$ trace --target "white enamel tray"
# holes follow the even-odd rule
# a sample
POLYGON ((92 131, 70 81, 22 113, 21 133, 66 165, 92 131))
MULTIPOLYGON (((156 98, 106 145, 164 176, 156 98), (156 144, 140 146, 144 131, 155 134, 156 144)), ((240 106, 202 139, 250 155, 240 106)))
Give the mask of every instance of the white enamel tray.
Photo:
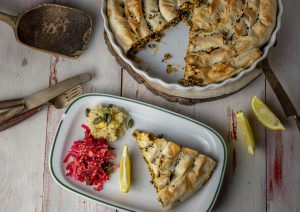
POLYGON ((153 43, 157 46, 156 51, 147 47, 146 49, 138 53, 137 57, 141 59, 141 62, 136 62, 126 57, 121 49, 116 42, 112 33, 109 27, 108 19, 106 13, 106 0, 102 0, 102 10, 101 10, 104 22, 104 28, 109 41, 116 52, 126 63, 130 65, 132 69, 142 77, 151 83, 160 85, 169 90, 190 91, 203 91, 209 89, 216 89, 240 79, 241 77, 255 68, 259 62, 263 60, 267 55, 269 50, 274 44, 276 40, 276 36, 281 26, 281 19, 283 8, 281 0, 278 0, 278 5, 277 22, 274 30, 268 42, 261 48, 262 56, 255 61, 251 66, 232 77, 219 83, 211 84, 204 86, 194 86, 186 87, 179 84, 178 81, 183 78, 184 70, 184 58, 185 58, 188 41, 188 34, 189 28, 184 23, 180 23, 174 27, 171 27, 163 32, 164 36, 159 43, 153 43), (169 53, 174 57, 167 62, 177 69, 176 72, 169 74, 166 71, 167 64, 161 62, 165 53, 169 53))
POLYGON ((78 195, 94 200, 99 203, 121 210, 128 211, 163 211, 162 207, 156 198, 156 192, 154 187, 150 183, 151 177, 148 172, 147 167, 137 146, 135 140, 131 135, 134 129, 143 130, 157 134, 164 134, 165 137, 183 146, 192 148, 215 159, 218 163, 214 172, 209 181, 191 197, 175 208, 171 211, 210 211, 216 201, 223 179, 226 166, 227 156, 226 144, 220 135, 214 130, 206 125, 184 116, 149 104, 121 97, 95 93, 83 95, 75 100, 69 105, 63 115, 57 130, 53 143, 50 156, 50 172, 55 181, 64 188, 78 195), (119 169, 117 169, 112 173, 111 178, 104 186, 103 190, 98 192, 87 186, 83 183, 73 181, 71 177, 65 177, 65 165, 62 160, 74 141, 83 138, 83 131, 81 124, 87 124, 85 114, 85 109, 99 103, 102 104, 114 104, 123 107, 132 117, 134 121, 134 125, 132 129, 128 130, 125 135, 112 144, 111 146, 115 148, 116 159, 114 164, 118 164, 124 143, 129 145, 129 152, 131 157, 132 173, 132 185, 129 193, 125 194, 119 191, 118 177, 119 169))

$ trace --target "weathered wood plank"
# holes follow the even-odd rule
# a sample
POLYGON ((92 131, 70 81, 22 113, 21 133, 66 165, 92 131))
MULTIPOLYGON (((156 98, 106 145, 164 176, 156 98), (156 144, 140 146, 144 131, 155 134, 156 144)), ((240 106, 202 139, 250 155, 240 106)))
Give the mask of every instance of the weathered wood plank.
MULTIPOLYGON (((86 50, 79 59, 74 60, 59 58, 53 56, 51 60, 50 75, 50 83, 56 83, 56 82, 74 75, 85 72, 89 72, 93 74, 92 82, 87 83, 85 86, 85 92, 101 92, 119 95, 121 90, 121 69, 116 63, 113 57, 106 51, 106 47, 103 38, 103 24, 100 12, 101 3, 96 0, 82 1, 78 0, 74 1, 62 1, 64 0, 55 2, 81 9, 91 15, 93 20, 93 28, 92 35, 86 50)), ((45 162, 44 184, 43 211, 97 211, 115 211, 115 210, 108 208, 94 202, 78 196, 62 189, 50 176, 48 164, 49 153, 55 131, 61 116, 64 110, 57 110, 53 108, 49 108, 48 113, 47 138, 45 162)))
POLYGON ((140 100, 172 110, 196 119, 210 126, 219 131, 228 144, 228 165, 224 182, 220 195, 215 208, 216 211, 242 211, 246 208, 256 211, 263 211, 266 207, 266 202, 265 198, 266 192, 265 180, 266 176, 265 149, 265 136, 264 129, 253 117, 250 105, 251 98, 254 94, 263 99, 265 95, 264 89, 265 85, 264 77, 261 77, 241 91, 227 98, 211 102, 202 103, 192 106, 185 106, 168 102, 160 97, 154 95, 143 86, 136 83, 128 73, 124 69, 123 76, 123 84, 122 95, 131 98, 140 100), (249 156, 246 149, 246 146, 242 140, 239 133, 236 128, 236 124, 231 115, 241 109, 244 110, 249 117, 253 130, 257 144, 256 157, 249 156), (231 128, 234 122, 234 130, 231 128))
MULTIPOLYGON (((0 152, 0 165, 1 169, 0 182, 0 199, 2 211, 41 211, 42 207, 43 178, 46 130, 46 110, 42 112, 22 123, 12 128, 0 133, 0 141, 1 145, 0 152)), ((0 89, 0 99, 15 98, 23 97, 32 93, 39 89, 47 87, 48 83, 48 69, 44 67, 49 67, 49 55, 42 54, 34 50, 30 50, 26 47, 22 46, 16 42, 12 29, 7 24, 0 22, 0 62, 1 66, 0 89)), ((34 0, 29 1, 24 0, 20 1, 14 0, 8 1, 1 1, 0 10, 15 15, 23 11, 39 2, 34 0)))
POLYGON ((255 95, 264 100, 265 95, 264 90, 265 83, 264 80, 261 76, 260 78, 238 93, 222 100, 214 102, 214 105, 206 107, 206 114, 207 122, 221 133, 227 139, 228 157, 227 170, 220 196, 215 208, 216 211, 243 211, 247 208, 247 211, 264 211, 266 208, 266 202, 265 198, 266 192, 265 182, 266 172, 266 164, 265 159, 266 155, 265 142, 265 131, 255 118, 251 108, 251 98, 255 95), (256 147, 255 157, 250 156, 247 151, 246 146, 242 137, 241 132, 236 122, 235 115, 239 110, 243 110, 247 116, 253 131, 256 147), (224 116, 224 113, 227 113, 227 120, 224 116))
MULTIPOLYGON (((300 159, 300 135, 296 126, 295 121, 291 118, 286 118, 278 101, 272 90, 267 83, 266 92, 266 101, 272 110, 276 113, 286 126, 287 130, 282 132, 273 132, 267 129, 267 185, 267 207, 268 211, 300 211, 300 189, 299 185, 300 173, 299 167, 300 159)), ((276 47, 272 49, 269 57, 271 66, 293 102, 294 106, 298 109, 298 113, 300 113, 300 97, 299 93, 300 71, 300 64, 299 60, 300 54, 300 43, 299 39, 300 33, 300 25, 295 23, 295 17, 298 17, 300 5, 299 1, 287 0, 283 1, 284 7, 284 15, 282 21, 282 27, 279 33, 276 47)))

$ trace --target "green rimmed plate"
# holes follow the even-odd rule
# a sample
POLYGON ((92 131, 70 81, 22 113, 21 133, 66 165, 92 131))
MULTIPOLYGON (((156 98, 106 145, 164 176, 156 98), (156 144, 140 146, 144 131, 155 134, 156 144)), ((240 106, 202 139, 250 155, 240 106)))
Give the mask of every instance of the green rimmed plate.
POLYGON ((144 130, 156 134, 163 134, 166 138, 186 147, 192 148, 215 159, 218 163, 215 171, 208 182, 188 199, 176 207, 171 211, 182 211, 186 210, 201 211, 210 211, 216 201, 223 179, 225 171, 227 158, 227 151, 225 142, 219 134, 214 130, 206 125, 184 116, 159 107, 134 100, 110 95, 93 93, 81 96, 74 100, 67 108, 60 122, 53 141, 50 157, 50 172, 55 181, 64 188, 78 195, 94 200, 99 203, 125 211, 163 211, 162 207, 156 198, 156 192, 154 188, 150 183, 151 177, 148 172, 147 167, 137 146, 134 139, 131 135, 134 129, 144 130), (83 138, 83 129, 81 129, 81 124, 87 124, 85 116, 85 109, 97 104, 114 104, 122 107, 130 114, 134 121, 134 126, 122 137, 110 145, 115 148, 116 159, 115 164, 119 161, 123 145, 128 144, 131 157, 132 173, 132 184, 130 192, 126 194, 120 192, 118 182, 118 169, 111 175, 111 179, 104 186, 104 190, 97 192, 84 184, 74 181, 69 177, 65 177, 65 164, 63 164, 63 158, 74 141, 83 138))

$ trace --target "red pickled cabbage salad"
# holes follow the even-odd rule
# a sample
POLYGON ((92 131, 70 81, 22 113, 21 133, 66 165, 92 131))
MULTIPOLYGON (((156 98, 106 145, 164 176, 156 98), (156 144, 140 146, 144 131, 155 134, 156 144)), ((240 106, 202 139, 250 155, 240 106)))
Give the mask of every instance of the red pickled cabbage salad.
POLYGON ((109 174, 113 171, 114 167, 112 161, 116 157, 111 151, 112 149, 108 146, 107 141, 103 138, 95 139, 90 133, 90 128, 83 124, 82 127, 85 131, 85 136, 83 140, 77 140, 72 144, 71 149, 65 157, 63 161, 65 163, 67 163, 66 168, 66 176, 72 176, 73 179, 82 182, 86 182, 86 186, 87 185, 93 186, 94 190, 98 191, 102 190, 104 183, 108 181, 110 177, 109 174), (71 156, 73 160, 70 162, 68 162, 71 156))

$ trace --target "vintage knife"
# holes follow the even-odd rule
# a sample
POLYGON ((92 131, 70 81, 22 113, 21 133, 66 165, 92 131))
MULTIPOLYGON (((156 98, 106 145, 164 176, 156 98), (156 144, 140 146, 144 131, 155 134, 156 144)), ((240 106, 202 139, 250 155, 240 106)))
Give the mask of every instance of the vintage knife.
POLYGON ((22 111, 27 110, 29 110, 37 107, 47 102, 55 97, 64 93, 74 87, 78 85, 88 81, 92 78, 91 74, 87 73, 83 73, 85 74, 80 74, 70 78, 58 83, 55 85, 40 91, 30 96, 25 98, 22 105, 15 107, 4 112, 0 114, 0 124, 11 118, 15 115, 22 111))
POLYGON ((289 97, 280 83, 275 74, 270 66, 270 65, 267 58, 262 61, 262 70, 265 76, 273 90, 279 101, 287 117, 291 117, 292 116, 296 121, 298 127, 299 133, 300 131, 300 118, 298 114, 296 109, 292 103, 289 97))

